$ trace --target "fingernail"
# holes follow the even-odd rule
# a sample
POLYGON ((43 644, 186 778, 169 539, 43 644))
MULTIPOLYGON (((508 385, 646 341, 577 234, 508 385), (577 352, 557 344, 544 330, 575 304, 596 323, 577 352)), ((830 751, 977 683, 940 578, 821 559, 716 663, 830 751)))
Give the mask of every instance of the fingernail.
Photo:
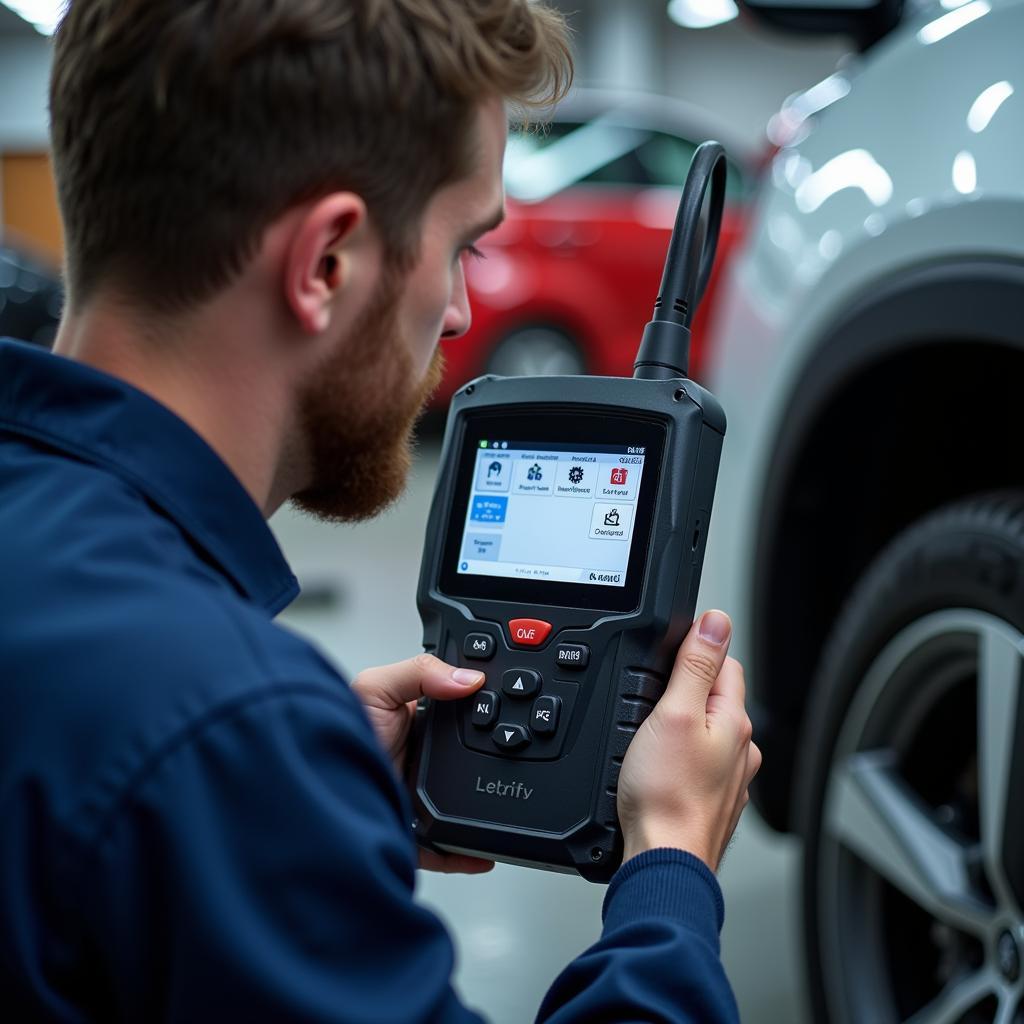
POLYGON ((476 685, 483 680, 484 676, 482 672, 462 668, 458 668, 453 670, 451 677, 453 681, 461 685, 468 686, 476 685))
POLYGON ((699 628, 699 635, 703 640, 716 645, 722 645, 729 636, 731 625, 727 615, 719 611, 708 611, 701 617, 699 628))

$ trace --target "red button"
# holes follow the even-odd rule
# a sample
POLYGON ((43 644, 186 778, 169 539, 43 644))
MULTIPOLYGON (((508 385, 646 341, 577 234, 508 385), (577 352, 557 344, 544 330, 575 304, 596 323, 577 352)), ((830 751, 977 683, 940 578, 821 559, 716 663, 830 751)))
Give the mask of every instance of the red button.
POLYGON ((508 624, 509 632, 513 642, 520 645, 529 646, 537 646, 544 642, 552 630, 552 625, 545 621, 526 618, 509 620, 508 624))

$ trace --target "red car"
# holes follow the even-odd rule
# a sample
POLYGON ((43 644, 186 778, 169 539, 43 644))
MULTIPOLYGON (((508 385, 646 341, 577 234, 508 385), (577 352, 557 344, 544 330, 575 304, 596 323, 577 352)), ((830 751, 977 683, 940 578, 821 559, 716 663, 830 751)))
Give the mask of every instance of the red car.
POLYGON ((506 162, 507 221, 480 245, 486 258, 468 261, 466 272, 474 323, 465 338, 443 343, 448 368, 434 405, 444 405, 463 382, 488 371, 501 375, 566 374, 630 375, 642 329, 651 316, 682 185, 695 147, 709 137, 724 143, 730 159, 729 186, 715 272, 695 322, 691 366, 695 377, 700 374, 701 346, 713 308, 717 281, 746 225, 746 201, 756 161, 752 150, 697 108, 661 97, 581 91, 560 107, 555 121, 543 131, 511 137, 506 162))

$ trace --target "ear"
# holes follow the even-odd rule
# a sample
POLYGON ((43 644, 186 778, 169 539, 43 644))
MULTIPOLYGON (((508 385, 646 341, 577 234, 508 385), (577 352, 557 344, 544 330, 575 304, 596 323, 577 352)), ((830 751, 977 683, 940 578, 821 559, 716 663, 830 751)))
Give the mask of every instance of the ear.
POLYGON ((285 253, 284 274, 284 289, 287 303, 303 331, 309 334, 320 334, 329 327, 337 296, 342 290, 351 287, 357 260, 366 256, 365 237, 368 225, 367 212, 364 201, 353 193, 342 192, 331 194, 321 199, 308 209, 294 227, 285 253))

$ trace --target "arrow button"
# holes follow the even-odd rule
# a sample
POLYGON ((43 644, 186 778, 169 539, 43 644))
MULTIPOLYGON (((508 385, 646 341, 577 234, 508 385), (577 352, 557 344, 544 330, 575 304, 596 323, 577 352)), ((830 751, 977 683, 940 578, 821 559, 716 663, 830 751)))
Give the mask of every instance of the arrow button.
POLYGON ((493 724, 499 713, 500 699, 496 693, 488 690, 481 690, 468 699, 471 703, 470 717, 472 724, 480 728, 485 728, 493 724))
POLYGON ((530 735, 526 728, 520 725, 505 723, 500 723, 492 733, 492 740, 501 750, 512 751, 520 748, 530 743, 530 735))
POLYGON ((549 735, 555 733, 557 729, 561 705, 560 699, 555 696, 546 695, 538 698, 533 707, 531 726, 534 732, 541 735, 549 735))
POLYGON ((540 689, 542 681, 541 675, 534 670, 514 668, 503 673, 502 680, 502 688, 505 694, 512 697, 525 699, 534 696, 540 689))

